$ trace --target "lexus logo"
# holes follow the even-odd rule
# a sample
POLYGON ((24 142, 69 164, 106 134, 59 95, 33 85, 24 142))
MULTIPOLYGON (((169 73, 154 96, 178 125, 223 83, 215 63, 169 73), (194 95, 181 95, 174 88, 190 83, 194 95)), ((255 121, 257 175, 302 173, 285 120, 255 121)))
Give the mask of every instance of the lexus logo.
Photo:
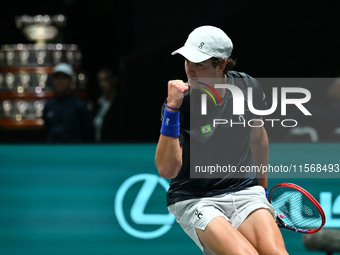
POLYGON ((150 174, 140 174, 131 177, 124 181, 118 190, 115 199, 115 213, 118 221, 121 227, 129 234, 137 238, 144 239, 152 239, 161 236, 170 230, 176 218, 171 214, 148 214, 144 213, 147 204, 150 198, 159 183, 167 192, 169 185, 166 180, 156 175, 150 174), (137 224, 144 225, 161 225, 158 229, 151 231, 144 231, 138 230, 131 226, 126 219, 124 213, 124 208, 123 204, 124 198, 128 190, 137 182, 144 182, 138 193, 136 197, 130 210, 130 215, 133 222, 137 224))

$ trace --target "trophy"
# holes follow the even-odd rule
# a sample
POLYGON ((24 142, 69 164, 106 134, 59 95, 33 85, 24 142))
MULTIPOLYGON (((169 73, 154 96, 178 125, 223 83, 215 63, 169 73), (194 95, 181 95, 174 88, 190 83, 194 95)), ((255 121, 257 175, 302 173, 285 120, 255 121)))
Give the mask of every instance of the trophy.
POLYGON ((35 101, 34 104, 35 115, 37 118, 41 118, 43 114, 44 104, 45 102, 42 100, 38 100, 40 101, 35 101))
POLYGON ((26 90, 29 86, 30 76, 29 74, 25 72, 21 72, 19 75, 20 82, 22 87, 24 87, 26 90))
POLYGON ((9 66, 13 66, 14 62, 14 59, 15 55, 13 50, 8 50, 6 53, 7 63, 9 66))
POLYGON ((22 29, 27 39, 31 41, 35 41, 37 45, 38 44, 46 44, 46 41, 52 40, 57 36, 58 32, 57 26, 64 26, 66 21, 65 16, 61 15, 50 16, 48 15, 41 15, 31 16, 25 15, 16 17, 16 22, 17 28, 22 29))
POLYGON ((6 74, 5 77, 5 82, 6 80, 8 90, 12 90, 14 89, 14 85, 15 77, 13 74, 14 73, 10 73, 10 72, 6 74))
POLYGON ((20 60, 23 65, 27 65, 29 56, 29 51, 25 50, 24 50, 20 52, 19 51, 19 56, 20 60))
MULTIPOLYGON (((20 113, 15 116, 19 116, 20 120, 22 120, 22 119, 26 114, 26 112, 28 108, 28 104, 27 102, 22 100, 18 100, 16 103, 16 107, 18 112, 20 113)), ((18 120, 18 117, 17 118, 18 120)))
POLYGON ((86 83, 87 80, 85 74, 80 71, 82 56, 81 52, 76 44, 64 44, 57 42, 58 30, 66 24, 66 17, 61 15, 38 15, 32 16, 24 15, 15 17, 16 27, 22 31, 27 39, 34 43, 22 44, 24 43, 0 45, 0 127, 15 128, 19 124, 21 128, 42 127, 42 116, 45 103, 53 96, 53 89, 50 79, 53 68, 56 64, 63 62, 69 63, 74 69, 76 73, 72 87, 79 95, 85 95, 86 83))
POLYGON ((4 100, 2 103, 4 114, 7 117, 11 117, 12 104, 10 100, 4 100))

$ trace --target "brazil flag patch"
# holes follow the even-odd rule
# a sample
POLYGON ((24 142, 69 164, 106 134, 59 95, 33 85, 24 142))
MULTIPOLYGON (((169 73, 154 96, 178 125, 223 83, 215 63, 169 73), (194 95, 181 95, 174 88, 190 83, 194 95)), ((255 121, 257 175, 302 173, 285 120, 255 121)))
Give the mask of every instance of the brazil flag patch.
POLYGON ((207 133, 212 132, 211 126, 209 125, 204 125, 206 126, 201 126, 201 130, 202 134, 203 134, 207 133))

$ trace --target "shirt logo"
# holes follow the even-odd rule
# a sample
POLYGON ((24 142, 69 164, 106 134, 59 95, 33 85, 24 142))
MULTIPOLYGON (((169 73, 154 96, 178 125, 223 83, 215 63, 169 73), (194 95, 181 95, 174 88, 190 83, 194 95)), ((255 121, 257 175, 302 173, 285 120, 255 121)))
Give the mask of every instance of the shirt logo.
POLYGON ((201 49, 202 49, 204 44, 206 43, 203 42, 202 41, 198 47, 201 49))
POLYGON ((195 214, 200 220, 202 218, 203 214, 197 210, 195 210, 195 214))
POLYGON ((201 126, 201 130, 202 134, 208 133, 212 132, 211 126, 209 125, 204 125, 206 126, 201 126))

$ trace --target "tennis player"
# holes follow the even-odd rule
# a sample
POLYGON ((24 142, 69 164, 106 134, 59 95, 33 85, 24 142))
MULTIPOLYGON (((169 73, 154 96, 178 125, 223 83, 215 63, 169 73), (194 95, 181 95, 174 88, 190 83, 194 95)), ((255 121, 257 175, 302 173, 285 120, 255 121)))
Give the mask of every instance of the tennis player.
MULTIPOLYGON (((230 57, 233 47, 231 40, 221 29, 211 26, 203 26, 197 28, 190 33, 184 46, 172 53, 172 55, 179 53, 185 58, 185 70, 189 83, 185 83, 180 80, 172 80, 168 82, 168 96, 162 108, 162 124, 160 137, 156 151, 155 160, 160 176, 171 179, 170 187, 167 193, 167 205, 170 212, 176 216, 176 220, 184 230, 199 247, 204 254, 266 254, 270 255, 287 254, 281 233, 275 221, 276 212, 266 199, 267 175, 260 176, 256 173, 245 173, 239 178, 230 178, 227 173, 223 178, 190 178, 190 144, 207 144, 222 127, 214 127, 212 123, 202 132, 190 129, 190 92, 199 91, 195 85, 201 78, 218 79, 224 79, 226 83, 235 85, 245 92, 249 87, 253 89, 253 103, 256 109, 266 109, 265 97, 261 86, 255 79, 244 73, 228 70, 232 61, 230 57)), ((220 142, 223 146, 223 152, 226 160, 238 169, 242 166, 268 165, 268 138, 264 127, 224 128, 225 132, 220 142)), ((215 115, 224 119, 232 118, 232 98, 230 92, 226 88, 216 89, 222 102, 215 115)), ((251 114, 245 103, 246 114, 251 114)), ((218 152, 211 151, 211 156, 218 152)), ((254 123, 252 126, 261 126, 254 123)))

